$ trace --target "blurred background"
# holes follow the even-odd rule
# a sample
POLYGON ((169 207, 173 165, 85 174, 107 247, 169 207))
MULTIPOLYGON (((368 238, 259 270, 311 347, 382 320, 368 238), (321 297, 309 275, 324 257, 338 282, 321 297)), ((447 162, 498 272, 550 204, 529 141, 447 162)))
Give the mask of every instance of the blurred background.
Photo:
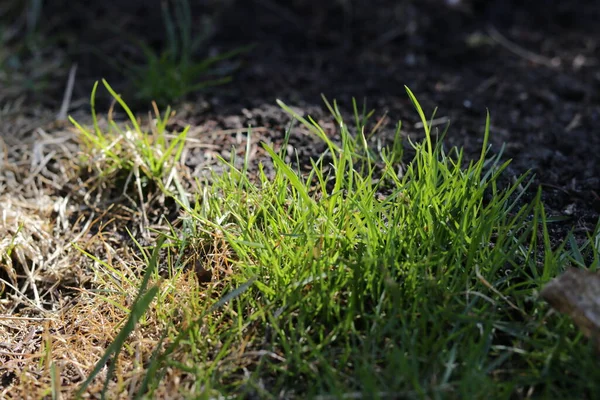
MULTIPOLYGON (((364 52, 376 53, 376 58, 407 62, 408 66, 417 65, 426 57, 427 61, 455 64, 475 63, 497 51, 485 31, 490 25, 500 32, 521 28, 517 34, 527 41, 539 42, 570 32, 579 31, 583 36, 597 34, 600 12, 596 0, 561 1, 551 0, 518 1, 514 0, 295 0, 289 1, 267 0, 141 0, 92 2, 57 0, 3 0, 0 5, 0 83, 3 87, 4 102, 26 95, 48 104, 59 100, 70 67, 76 63, 79 67, 75 94, 82 96, 89 92, 92 82, 103 76, 124 89, 139 91, 140 87, 127 87, 133 76, 148 72, 138 68, 152 62, 150 52, 159 58, 168 52, 186 52, 187 57, 199 60, 251 45, 258 46, 251 52, 243 51, 220 65, 213 65, 199 81, 220 79, 238 68, 246 59, 243 55, 278 58, 284 55, 310 54, 315 63, 323 62, 328 51, 341 64, 364 62, 364 52)), ((140 100, 149 100, 142 94, 140 100)))

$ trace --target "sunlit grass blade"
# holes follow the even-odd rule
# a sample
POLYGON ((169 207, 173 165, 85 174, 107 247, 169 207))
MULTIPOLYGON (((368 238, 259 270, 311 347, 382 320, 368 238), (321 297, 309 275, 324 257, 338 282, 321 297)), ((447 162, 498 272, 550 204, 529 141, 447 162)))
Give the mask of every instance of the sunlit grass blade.
POLYGON ((150 278, 156 269, 158 264, 158 256, 165 238, 160 238, 154 249, 149 263, 139 287, 138 293, 134 301, 128 318, 125 324, 113 342, 109 345, 104 354, 97 363, 95 367, 83 383, 77 393, 79 399, 90 384, 104 367, 110 358, 113 357, 114 361, 111 365, 105 381, 104 389, 102 393, 104 399, 108 383, 112 377, 112 372, 116 365, 116 360, 123 347, 126 340, 136 327, 137 323, 149 307, 154 298, 158 292, 158 286, 152 286, 146 291, 150 278))

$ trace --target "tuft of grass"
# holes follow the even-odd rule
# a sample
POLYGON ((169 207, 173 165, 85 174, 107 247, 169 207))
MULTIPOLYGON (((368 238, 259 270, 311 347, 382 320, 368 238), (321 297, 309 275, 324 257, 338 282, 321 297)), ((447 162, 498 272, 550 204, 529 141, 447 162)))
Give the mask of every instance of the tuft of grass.
POLYGON ((112 108, 108 120, 108 129, 105 133, 98 122, 95 106, 95 100, 98 82, 92 87, 91 104, 93 124, 91 128, 84 127, 71 117, 69 118, 79 131, 84 148, 81 156, 80 165, 87 165, 89 178, 87 183, 91 183, 88 193, 100 191, 108 184, 113 190, 118 188, 122 189, 122 195, 127 196, 132 192, 138 195, 142 204, 150 196, 155 187, 166 193, 170 190, 176 190, 179 178, 175 168, 180 160, 189 126, 180 132, 168 133, 167 127, 169 120, 174 114, 168 106, 162 115, 154 102, 155 119, 150 122, 150 129, 144 130, 129 107, 104 79, 103 84, 113 98, 121 107, 129 119, 129 124, 125 124, 125 129, 113 119, 112 108))
POLYGON ((108 160, 101 172, 102 175, 109 175, 117 170, 127 172, 138 169, 148 178, 155 180, 167 177, 180 157, 189 127, 185 128, 181 133, 175 134, 173 140, 168 140, 166 127, 173 114, 169 106, 162 116, 155 105, 155 121, 150 132, 146 132, 142 130, 138 121, 128 106, 104 79, 103 84, 113 98, 122 108, 129 119, 131 126, 127 126, 125 131, 110 117, 109 122, 111 132, 107 135, 99 128, 95 107, 95 98, 98 82, 94 85, 90 101, 92 109, 93 131, 84 128, 72 118, 69 119, 79 130, 85 143, 93 150, 101 151, 103 158, 108 160))
POLYGON ((177 100, 181 100, 190 93, 210 87, 224 84, 231 81, 231 76, 221 72, 216 68, 224 61, 231 60, 250 48, 240 48, 203 59, 198 59, 197 54, 206 41, 207 33, 195 36, 193 29, 192 14, 188 0, 175 0, 171 9, 167 2, 161 2, 163 20, 165 27, 166 47, 158 53, 143 41, 137 41, 145 60, 140 64, 127 63, 125 69, 131 88, 134 100, 144 104, 154 101, 161 106, 167 106, 177 100))
POLYGON ((203 266, 216 270, 227 264, 230 272, 220 275, 202 292, 202 303, 159 305, 159 320, 166 327, 136 387, 137 398, 164 393, 164 380, 178 376, 177 396, 189 398, 213 398, 227 396, 274 398, 478 398, 549 397, 594 398, 600 394, 600 375, 595 354, 565 316, 549 315, 547 306, 536 300, 539 288, 569 265, 597 268, 600 235, 595 231, 580 248, 570 238, 556 248, 550 242, 541 191, 529 205, 521 197, 530 180, 523 175, 507 188, 498 183, 508 164, 489 152, 489 114, 480 158, 467 163, 461 149, 445 149, 441 141, 434 142, 431 125, 413 93, 406 89, 426 131, 424 143, 411 143, 416 156, 405 165, 399 157, 403 153, 398 142, 377 152, 370 148, 367 136, 370 112, 361 115, 354 105, 354 126, 347 125, 336 103, 326 102, 337 123, 339 139, 332 139, 314 120, 301 118, 282 102, 278 104, 327 144, 327 152, 312 162, 313 170, 305 175, 285 162, 285 151, 263 145, 276 169, 272 177, 260 166, 257 181, 248 178, 248 160, 240 171, 233 161, 222 160, 229 170, 202 188, 191 204, 184 195, 174 197, 184 212, 184 229, 173 227, 168 240, 177 247, 195 241, 223 240, 228 250, 220 253, 218 264, 207 262, 203 266))

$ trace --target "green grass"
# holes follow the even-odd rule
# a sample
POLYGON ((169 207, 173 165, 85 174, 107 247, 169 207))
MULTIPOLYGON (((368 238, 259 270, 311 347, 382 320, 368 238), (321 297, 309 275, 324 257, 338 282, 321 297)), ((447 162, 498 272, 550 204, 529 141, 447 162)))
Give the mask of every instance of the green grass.
POLYGON ((102 158, 102 164, 98 171, 100 176, 113 178, 115 174, 124 172, 137 174, 141 171, 144 177, 160 183, 162 178, 168 178, 175 164, 179 161, 189 127, 176 134, 172 140, 167 139, 166 125, 172 114, 169 107, 162 115, 156 108, 155 122, 152 129, 147 131, 142 130, 136 118, 128 106, 104 79, 103 85, 115 100, 123 109, 129 118, 130 125, 124 131, 113 119, 109 120, 110 130, 107 136, 99 127, 95 108, 95 100, 98 83, 94 85, 90 101, 92 109, 93 130, 89 130, 83 127, 72 118, 69 119, 78 129, 84 143, 91 153, 84 153, 85 163, 94 164, 93 158, 102 158))
MULTIPOLYGON (((199 34, 195 32, 189 0, 175 0, 172 8, 165 2, 161 3, 162 13, 165 31, 165 46, 159 53, 143 41, 136 41, 144 57, 144 62, 140 64, 126 63, 124 68, 133 98, 137 102, 145 104, 154 101, 162 107, 172 104, 176 101, 181 100, 190 93, 211 87, 228 83, 232 79, 230 75, 219 72, 219 65, 228 60, 232 61, 236 57, 250 48, 240 48, 202 59, 198 58, 198 52, 205 43, 208 36, 207 32, 199 34)), ((119 70, 124 69, 119 66, 119 70)))
MULTIPOLYGON (((221 395, 313 398, 593 398, 600 397, 600 371, 595 353, 566 317, 553 314, 537 295, 542 286, 570 265, 597 269, 599 232, 594 232, 583 246, 577 247, 570 236, 561 246, 551 243, 540 191, 529 205, 521 198, 529 183, 525 175, 509 186, 499 184, 508 164, 488 151, 489 116, 479 159, 467 162, 460 149, 445 150, 441 140, 437 141, 416 98, 407 91, 425 127, 424 143, 410 143, 416 156, 406 164, 400 144, 373 151, 365 135, 371 125, 368 114, 354 107, 354 127, 346 124, 336 104, 326 103, 337 122, 340 140, 332 141, 318 124, 295 115, 284 103, 279 104, 329 146, 327 152, 313 162, 310 174, 298 172, 286 159, 295 157, 264 145, 276 169, 273 177, 260 168, 255 181, 249 178, 247 159, 240 171, 232 160, 225 161, 227 172, 202 185, 192 202, 181 193, 162 186, 183 208, 183 227, 174 227, 157 246, 166 250, 223 239, 228 250, 221 261, 231 266, 233 274, 221 275, 219 284, 198 289, 207 291, 202 299, 185 305, 167 302, 178 289, 167 279, 157 291, 143 293, 148 280, 146 275, 139 295, 144 301, 132 305, 130 322, 144 313, 155 312, 159 321, 168 325, 151 360, 146 360, 144 378, 136 389, 139 397, 151 397, 168 376, 178 375, 195 385, 180 385, 180 395, 191 398, 214 398, 221 395), (156 309, 151 309, 150 294, 157 299, 156 309)), ((128 322, 95 371, 126 343, 126 335, 135 328, 128 322)), ((149 271, 157 271, 157 248, 147 262, 149 271)))

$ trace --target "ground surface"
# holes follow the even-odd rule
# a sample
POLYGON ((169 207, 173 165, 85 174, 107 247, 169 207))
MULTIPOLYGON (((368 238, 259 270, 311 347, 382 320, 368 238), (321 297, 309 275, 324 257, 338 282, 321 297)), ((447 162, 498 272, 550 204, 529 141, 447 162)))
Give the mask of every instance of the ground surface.
MULTIPOLYGON (((504 158, 513 158, 509 172, 517 176, 530 168, 536 176, 530 196, 542 184, 548 215, 565 218, 550 225, 552 238, 557 243, 572 229, 580 239, 596 225, 600 211, 600 138, 596 133, 600 118, 600 28, 596 22, 600 17, 600 6, 593 1, 536 1, 524 6, 518 2, 490 1, 463 2, 458 8, 450 8, 440 1, 340 1, 325 5, 312 1, 241 0, 197 7, 210 15, 215 29, 207 51, 221 51, 249 44, 256 46, 244 55, 231 84, 191 95, 177 107, 176 124, 192 124, 189 136, 193 140, 186 153, 186 163, 197 177, 204 175, 207 168, 218 168, 217 154, 229 159, 232 146, 243 157, 246 126, 253 126, 252 142, 281 143, 291 118, 274 103, 277 98, 326 125, 334 123, 319 96, 336 99, 344 110, 350 111, 353 97, 375 110, 377 118, 387 113, 386 128, 379 132, 381 141, 390 141, 396 120, 403 121, 403 135, 419 140, 422 130, 403 85, 410 87, 429 115, 437 106, 436 124, 441 131, 451 121, 445 143, 462 147, 469 156, 478 156, 483 139, 486 108, 491 112, 491 150, 496 153, 505 145, 504 158)), ((88 49, 93 46, 106 55, 126 57, 130 50, 119 36, 109 34, 111 24, 152 40, 161 33, 160 16, 153 7, 131 4, 127 7, 66 5, 56 3, 56 8, 47 10, 50 22, 56 16, 62 25, 53 31, 64 31, 71 49, 69 55, 79 66, 70 112, 82 121, 89 120, 89 93, 94 81, 105 77, 128 98, 124 77, 88 49), (73 53, 73 37, 79 43, 73 53)), ((34 153, 21 164, 45 166, 48 160, 36 160, 35 142, 41 140, 40 154, 45 154, 44 146, 63 146, 62 152, 68 153, 68 140, 55 133, 69 128, 51 121, 59 107, 69 62, 65 62, 48 90, 39 90, 24 98, 11 87, 12 98, 5 98, 0 133, 17 160, 19 151, 34 153)), ((15 204, 27 202, 19 195, 10 196, 11 184, 26 187, 36 180, 60 193, 63 188, 55 188, 32 168, 32 179, 6 168, 0 188, 15 204)), ((304 164, 323 150, 323 145, 300 129, 293 129, 290 141, 304 164)), ((60 302, 54 298, 54 286, 45 293, 58 309, 70 304, 73 283, 81 284, 79 276, 60 277, 60 302)), ((62 215, 61 206, 44 197, 35 201, 44 211, 30 224, 43 231, 45 219, 62 215)), ((40 344, 31 338, 44 329, 15 319, 24 326, 13 339, 40 349, 40 344)), ((252 166, 268 157, 258 146, 254 146, 252 166)), ((84 374, 76 368, 70 372, 74 382, 80 382, 84 374)), ((69 241, 68 223, 61 221, 66 239, 58 248, 69 241)), ((144 114, 150 108, 140 103, 135 110, 144 114)), ((115 327, 106 321, 106 336, 115 327)), ((8 310, 14 299, 2 299, 8 310)), ((5 375, 0 386, 15 377, 5 375)), ((8 346, 8 339, 0 338, 0 344, 8 346)), ((51 170, 58 176, 69 172, 51 170)))

